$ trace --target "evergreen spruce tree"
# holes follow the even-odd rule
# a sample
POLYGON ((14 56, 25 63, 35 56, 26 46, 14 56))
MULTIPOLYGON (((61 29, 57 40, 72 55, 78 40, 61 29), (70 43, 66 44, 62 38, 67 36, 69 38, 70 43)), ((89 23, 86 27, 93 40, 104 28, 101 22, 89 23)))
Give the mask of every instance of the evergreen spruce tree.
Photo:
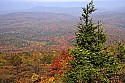
POLYGON ((120 41, 118 44, 118 48, 117 49, 118 51, 116 55, 119 61, 120 62, 124 64, 125 60, 125 48, 120 41))
POLYGON ((82 16, 80 18, 80 22, 77 27, 79 31, 76 34, 77 47, 76 48, 72 50, 72 56, 74 57, 74 61, 73 59, 69 64, 73 67, 71 69, 66 72, 64 76, 65 78, 65 82, 68 83, 110 83, 111 81, 111 77, 116 74, 119 68, 118 69, 118 64, 115 59, 113 55, 112 54, 105 51, 104 52, 103 45, 106 40, 106 36, 103 32, 103 25, 98 22, 96 25, 93 21, 91 17, 90 19, 90 15, 96 10, 93 4, 93 0, 88 4, 87 4, 85 8, 82 8, 83 10, 82 16))
POLYGON ((96 9, 94 8, 93 1, 92 1, 85 7, 87 8, 83 8, 83 10, 82 17, 80 17, 80 21, 81 21, 78 25, 79 33, 76 33, 76 38, 78 47, 84 48, 88 50, 91 50, 93 52, 100 51, 102 48, 103 43, 106 41, 106 36, 103 32, 103 30, 102 23, 101 25, 98 21, 97 25, 94 25, 94 23, 92 19, 93 18, 89 19, 91 13, 92 14, 96 9))

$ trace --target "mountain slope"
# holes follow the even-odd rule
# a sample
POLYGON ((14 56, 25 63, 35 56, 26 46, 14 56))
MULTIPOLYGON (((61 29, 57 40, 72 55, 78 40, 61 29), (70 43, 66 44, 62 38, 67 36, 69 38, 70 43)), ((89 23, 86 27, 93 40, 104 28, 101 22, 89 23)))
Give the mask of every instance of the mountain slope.
POLYGON ((12 46, 22 48, 20 47, 35 46, 52 45, 54 45, 56 41, 61 39, 63 36, 71 34, 74 30, 75 29, 74 26, 76 23, 77 19, 76 17, 65 14, 52 13, 48 12, 41 12, 43 13, 37 12, 14 12, 16 13, 12 13, 0 15, 0 46, 12 46))
MULTIPOLYGON (((12 13, 4 14, 0 15, 0 51, 7 50, 6 46, 9 46, 17 49, 18 48, 28 48, 25 50, 30 50, 31 48, 36 49, 41 49, 46 47, 53 48, 54 48, 54 46, 60 47, 61 46, 72 46, 72 45, 74 42, 75 34, 73 33, 77 32, 77 30, 76 26, 78 21, 79 21, 78 17, 75 17, 68 14, 55 13, 49 12, 16 12, 12 13)), ((110 44, 114 43, 114 39, 116 41, 120 40, 123 42, 125 42, 125 24, 124 26, 125 20, 125 13, 123 12, 107 12, 103 13, 94 13, 93 18, 95 22, 100 21, 104 24, 104 28, 107 35, 108 33, 108 43, 110 44)))

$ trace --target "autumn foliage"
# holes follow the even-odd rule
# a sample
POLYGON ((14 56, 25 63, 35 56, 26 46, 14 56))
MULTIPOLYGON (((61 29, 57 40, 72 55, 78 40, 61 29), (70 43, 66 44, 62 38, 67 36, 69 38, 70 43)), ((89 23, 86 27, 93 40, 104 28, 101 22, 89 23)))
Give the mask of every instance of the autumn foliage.
POLYGON ((61 54, 53 58, 51 65, 51 68, 50 75, 54 76, 56 74, 62 75, 66 69, 67 70, 71 68, 71 66, 67 63, 71 60, 73 60, 73 56, 72 58, 71 55, 68 51, 62 51, 61 54))

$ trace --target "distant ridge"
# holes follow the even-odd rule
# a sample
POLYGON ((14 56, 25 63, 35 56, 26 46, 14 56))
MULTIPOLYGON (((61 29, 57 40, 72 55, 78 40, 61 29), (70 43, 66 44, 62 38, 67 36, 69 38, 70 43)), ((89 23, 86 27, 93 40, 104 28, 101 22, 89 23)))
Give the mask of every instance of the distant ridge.
MULTIPOLYGON (((81 15, 81 7, 82 7, 86 6, 84 5, 87 4, 87 1, 82 0, 84 1, 82 2, 43 2, 27 1, 20 1, 22 2, 18 1, 4 0, 0 0, 0 14, 3 14, 13 12, 20 12, 25 11, 29 12, 27 11, 32 12, 38 12, 42 11, 47 12, 53 12, 60 13, 71 14, 69 15, 73 14, 75 16, 81 15)), ((124 11, 125 3, 124 5, 125 1, 125 0, 116 0, 118 1, 114 0, 98 1, 95 0, 94 4, 96 5, 96 9, 97 8, 99 12, 111 11, 112 10, 119 11, 119 9, 124 8, 120 11, 124 11)))
POLYGON ((47 12, 60 13, 67 14, 75 16, 79 16, 81 13, 82 9, 79 7, 50 7, 36 6, 38 7, 34 7, 23 11, 32 12, 47 12))

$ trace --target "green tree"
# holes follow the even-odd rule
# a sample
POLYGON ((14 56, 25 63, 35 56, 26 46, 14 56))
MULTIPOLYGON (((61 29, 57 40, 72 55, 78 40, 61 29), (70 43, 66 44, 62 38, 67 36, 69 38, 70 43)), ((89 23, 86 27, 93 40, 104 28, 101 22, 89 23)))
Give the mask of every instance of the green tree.
POLYGON ((96 9, 94 8, 93 1, 92 1, 85 7, 87 8, 82 8, 83 10, 82 17, 80 17, 80 21, 82 21, 78 24, 77 28, 78 26, 79 31, 80 32, 76 33, 76 38, 78 47, 88 49, 86 50, 91 50, 93 52, 100 51, 102 48, 103 43, 106 41, 106 36, 103 32, 103 29, 102 24, 99 23, 99 22, 95 25, 92 19, 93 18, 89 19, 90 15, 91 13, 92 15, 92 11, 93 13, 96 9))
POLYGON ((119 61, 124 63, 125 61, 125 49, 121 42, 119 43, 118 44, 118 49, 117 47, 118 52, 117 53, 117 57, 119 61))
POLYGON ((116 74, 118 70, 119 69, 118 64, 115 59, 113 55, 112 54, 105 51, 104 52, 103 44, 104 44, 106 40, 106 36, 103 32, 103 29, 102 24, 99 23, 99 21, 96 25, 93 21, 91 17, 90 19, 90 15, 96 10, 93 4, 93 0, 88 4, 87 4, 85 8, 82 8, 83 10, 82 16, 80 18, 80 22, 77 27, 78 27, 79 32, 77 33, 76 34, 77 47, 76 48, 72 50, 72 56, 74 57, 74 61, 73 59, 69 64, 73 67, 69 70, 66 70, 68 71, 64 74, 65 80, 66 83, 110 83, 111 81, 111 77, 116 75, 116 74))

